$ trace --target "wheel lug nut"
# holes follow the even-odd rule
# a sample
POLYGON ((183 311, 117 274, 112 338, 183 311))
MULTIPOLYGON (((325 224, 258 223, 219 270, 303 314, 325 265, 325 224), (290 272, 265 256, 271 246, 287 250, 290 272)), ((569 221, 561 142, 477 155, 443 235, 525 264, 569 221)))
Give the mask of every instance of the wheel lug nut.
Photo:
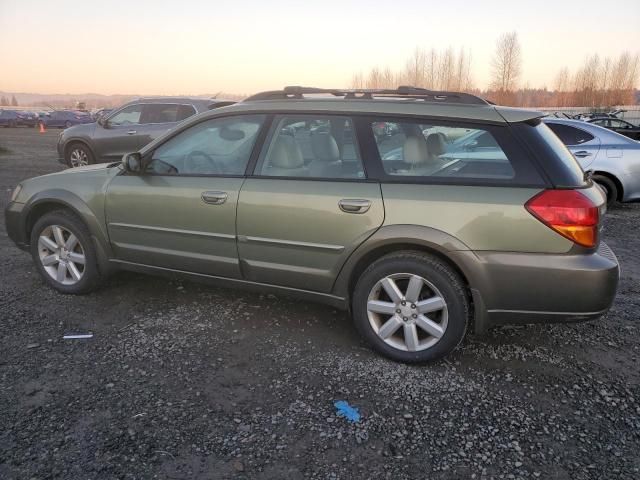
POLYGON ((408 317, 403 317, 403 320, 406 321, 408 320, 408 317))
POLYGON ((417 318, 417 315, 415 314, 412 315, 413 318, 417 318))
POLYGON ((396 313, 401 313, 401 310, 400 309, 396 309, 396 313))
POLYGON ((406 305, 406 301, 402 301, 401 303, 403 306, 406 305))
POLYGON ((412 309, 415 309, 416 307, 415 303, 414 305, 413 303, 411 306, 412 309))

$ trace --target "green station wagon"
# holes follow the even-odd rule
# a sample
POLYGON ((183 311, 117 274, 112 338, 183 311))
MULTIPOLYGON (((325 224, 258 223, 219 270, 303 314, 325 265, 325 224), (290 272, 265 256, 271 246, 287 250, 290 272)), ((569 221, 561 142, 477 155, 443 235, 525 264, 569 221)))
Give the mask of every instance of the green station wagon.
POLYGON ((406 87, 390 90, 337 90, 289 87, 282 90, 260 93, 234 105, 195 115, 119 163, 88 166, 26 180, 16 187, 5 213, 8 234, 19 247, 30 251, 43 279, 60 293, 89 293, 109 273, 119 269, 184 276, 209 281, 224 287, 247 287, 297 295, 349 310, 359 332, 375 350, 397 361, 418 362, 441 358, 456 348, 469 328, 479 332, 498 324, 587 320, 603 315, 614 301, 619 273, 616 257, 600 239, 600 228, 606 197, 542 121, 540 112, 494 106, 473 95, 406 87))

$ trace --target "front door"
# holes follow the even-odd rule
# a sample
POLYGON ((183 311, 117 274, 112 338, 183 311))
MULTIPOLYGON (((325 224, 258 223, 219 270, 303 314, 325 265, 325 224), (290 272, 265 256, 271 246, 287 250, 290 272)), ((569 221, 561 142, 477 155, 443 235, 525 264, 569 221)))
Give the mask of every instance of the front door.
POLYGON ((261 115, 249 115, 206 120, 181 131, 144 157, 150 159, 143 174, 122 174, 113 179, 107 190, 106 212, 109 235, 117 260, 126 262, 189 272, 233 278, 240 278, 236 241, 236 207, 246 168, 257 136, 264 119, 261 115))
POLYGON ((353 250, 379 228, 385 216, 379 183, 366 181, 359 150, 355 141, 351 119, 343 117, 286 115, 275 119, 272 131, 256 165, 254 176, 246 180, 240 194, 237 225, 238 249, 244 276, 249 280, 321 292, 329 292, 340 269, 353 250))
POLYGON ((147 143, 145 140, 146 135, 145 130, 145 126, 141 124, 142 108, 143 104, 132 104, 116 112, 105 120, 103 124, 98 123, 95 127, 93 142, 94 151, 98 162, 119 161, 124 154, 138 151, 147 143))

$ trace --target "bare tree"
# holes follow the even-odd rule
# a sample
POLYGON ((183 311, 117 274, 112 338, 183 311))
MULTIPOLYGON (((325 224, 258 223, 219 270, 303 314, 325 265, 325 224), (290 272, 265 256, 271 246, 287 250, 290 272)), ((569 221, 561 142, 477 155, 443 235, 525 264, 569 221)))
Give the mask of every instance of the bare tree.
POLYGON ((356 89, 360 89, 364 88, 365 84, 364 80, 363 75, 360 71, 359 73, 354 74, 351 81, 351 88, 356 89))
POLYGON ((426 54, 423 49, 416 47, 412 56, 407 62, 401 84, 402 83, 418 87, 425 87, 425 82, 426 58, 426 54))
POLYGON ((439 76, 439 68, 440 62, 438 53, 433 47, 426 56, 425 59, 425 78, 424 87, 431 89, 438 88, 437 83, 439 76))
POLYGON ((0 97, 0 105, 7 106, 5 105, 9 105, 9 102, 5 96, 1 96, 3 97, 0 97))
POLYGON ((560 70, 556 76, 553 87, 555 95, 554 96, 554 106, 563 107, 568 106, 570 96, 569 92, 570 84, 570 73, 568 67, 565 66, 560 70))
POLYGON ((17 100, 15 96, 16 95, 12 95, 11 102, 11 106, 17 106, 19 105, 17 100))
POLYGON ((492 79, 491 88, 497 91, 500 103, 504 103, 511 100, 511 94, 516 88, 518 80, 521 74, 521 48, 516 31, 502 35, 498 40, 496 45, 496 49, 492 63, 492 79))

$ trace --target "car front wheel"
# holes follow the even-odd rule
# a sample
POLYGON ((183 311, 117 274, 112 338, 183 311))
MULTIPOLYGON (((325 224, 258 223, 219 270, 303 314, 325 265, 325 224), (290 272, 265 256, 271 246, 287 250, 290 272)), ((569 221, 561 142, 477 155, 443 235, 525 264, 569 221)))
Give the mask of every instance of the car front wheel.
POLYGON ((356 327, 365 340, 378 352, 394 360, 411 363, 432 361, 442 358, 454 350, 463 339, 469 319, 470 306, 463 280, 449 265, 435 257, 419 252, 398 252, 380 258, 364 271, 357 282, 353 296, 352 311, 356 327))
POLYGON ((65 159, 68 166, 72 168, 76 167, 85 166, 94 163, 94 159, 92 153, 89 148, 85 145, 81 143, 75 143, 66 148, 66 157, 65 159))
POLYGON ((67 211, 54 211, 46 214, 36 221, 31 233, 31 254, 38 271, 46 282, 55 289, 63 293, 78 294, 86 293, 96 288, 101 278, 98 268, 96 251, 87 228, 79 218, 67 211))

